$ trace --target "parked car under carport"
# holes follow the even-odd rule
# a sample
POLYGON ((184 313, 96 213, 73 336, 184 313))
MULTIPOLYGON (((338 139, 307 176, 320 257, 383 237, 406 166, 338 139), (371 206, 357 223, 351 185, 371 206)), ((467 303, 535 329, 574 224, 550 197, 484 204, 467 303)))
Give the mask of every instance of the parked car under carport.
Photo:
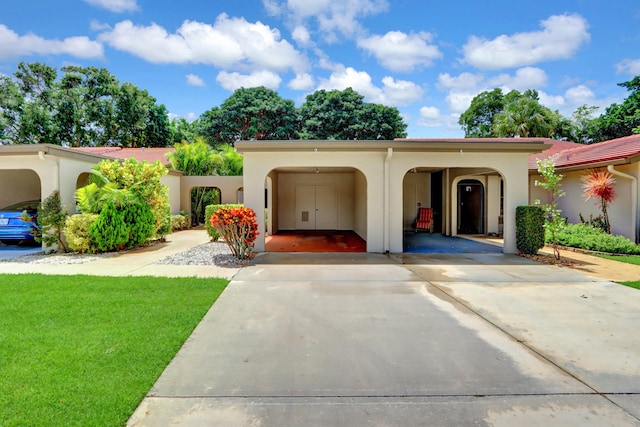
POLYGON ((40 201, 35 200, 33 201, 23 201, 0 209, 0 242, 7 245, 15 245, 23 243, 35 243, 35 238, 38 228, 37 222, 38 208, 40 201), (25 215, 30 219, 25 221, 25 215))

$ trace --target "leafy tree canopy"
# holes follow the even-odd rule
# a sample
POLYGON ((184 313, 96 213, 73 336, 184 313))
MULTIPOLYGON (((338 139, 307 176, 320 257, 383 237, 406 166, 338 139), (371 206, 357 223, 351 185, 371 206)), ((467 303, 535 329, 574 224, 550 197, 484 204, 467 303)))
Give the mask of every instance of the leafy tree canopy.
POLYGON ((200 133, 211 144, 223 143, 232 144, 239 140, 267 140, 292 139, 295 135, 296 109, 293 101, 283 99, 274 91, 265 87, 255 87, 251 88, 241 88, 237 90, 218 107, 213 108, 201 115, 198 126, 200 133))
POLYGON ((364 103, 364 97, 350 87, 342 91, 336 90, 327 91, 319 90, 312 94, 307 96, 306 101, 299 109, 301 127, 299 133, 300 139, 369 140, 403 138, 407 136, 406 131, 407 126, 404 122, 397 109, 379 104, 372 104, 364 103))
POLYGON ((5 76, 0 79, 0 90, 3 95, 0 99, 0 142, 9 144, 48 143, 65 146, 94 146, 113 145, 127 147, 150 146, 168 146, 170 135, 170 129, 167 110, 145 91, 130 83, 120 84, 112 74, 104 68, 69 66, 61 68, 63 73, 59 80, 56 69, 41 63, 22 63, 18 65, 14 80, 5 76))

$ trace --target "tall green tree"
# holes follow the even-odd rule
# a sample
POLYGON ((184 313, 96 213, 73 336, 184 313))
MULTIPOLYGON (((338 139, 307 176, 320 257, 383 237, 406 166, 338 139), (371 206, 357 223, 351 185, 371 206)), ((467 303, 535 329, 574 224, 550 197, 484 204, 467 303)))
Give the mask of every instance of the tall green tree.
POLYGON ((351 88, 340 91, 336 90, 319 90, 307 96, 305 102, 299 109, 300 130, 299 135, 300 139, 357 140, 371 140, 401 138, 406 137, 406 126, 397 109, 378 104, 368 104, 364 102, 364 97, 351 88))
POLYGON ((20 62, 14 75, 17 80, 19 95, 12 91, 8 93, 9 97, 9 102, 13 102, 13 110, 14 114, 12 142, 25 144, 46 143, 56 143, 58 127, 54 119, 56 91, 55 81, 57 76, 57 71, 53 68, 38 62, 29 64, 20 62))
POLYGON ((620 83, 617 85, 627 89, 630 93, 620 105, 615 103, 609 106, 602 115, 597 118, 596 121, 593 138, 596 141, 602 141, 631 135, 635 133, 640 133, 640 76, 636 76, 630 81, 620 83))
POLYGON ((104 68, 68 66, 62 68, 64 75, 60 81, 57 108, 57 121, 60 125, 59 137, 63 145, 74 147, 108 144, 112 139, 117 138, 112 132, 112 128, 104 125, 113 123, 113 97, 117 94, 118 86, 116 78, 104 68))
POLYGON ((569 139, 573 132, 573 125, 571 121, 565 118, 557 111, 553 111, 539 103, 539 96, 537 90, 527 90, 521 93, 515 89, 504 95, 501 89, 497 88, 490 91, 485 91, 477 95, 472 101, 469 108, 461 115, 458 122, 465 132, 465 137, 526 137, 544 137, 560 139, 569 139))
POLYGON ((89 146, 118 145, 126 147, 147 146, 166 146, 170 143, 171 132, 167 110, 145 91, 130 83, 120 84, 113 75, 103 68, 70 66, 62 68, 64 75, 57 81, 57 71, 46 64, 36 63, 19 63, 13 79, 0 75, 0 141, 11 144, 48 143, 66 146, 89 146))
POLYGON ((296 110, 293 101, 283 99, 274 91, 265 87, 239 88, 218 108, 214 107, 200 117, 200 125, 201 134, 212 145, 220 142, 233 145, 238 140, 287 140, 295 137, 296 110))
POLYGON ((490 91, 484 91, 477 95, 473 98, 469 107, 460 117, 458 121, 465 133, 465 138, 485 138, 494 136, 493 129, 493 125, 494 117, 503 111, 505 102, 503 93, 500 88, 496 88, 490 91))

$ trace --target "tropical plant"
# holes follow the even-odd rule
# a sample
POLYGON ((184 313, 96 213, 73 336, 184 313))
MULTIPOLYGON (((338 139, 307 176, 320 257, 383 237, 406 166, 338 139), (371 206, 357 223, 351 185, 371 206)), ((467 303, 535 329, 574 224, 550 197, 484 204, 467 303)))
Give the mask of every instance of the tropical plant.
POLYGON ((251 255, 255 240, 258 234, 257 227, 257 223, 255 219, 255 213, 252 209, 244 207, 230 207, 226 206, 219 209, 212 214, 211 221, 212 226, 217 230, 224 239, 234 256, 240 260, 247 260, 251 255))
MULTIPOLYGON (((201 138, 197 138, 193 143, 184 142, 173 145, 176 151, 168 153, 167 157, 174 169, 180 171, 186 176, 213 176, 220 175, 220 170, 223 164, 223 160, 219 154, 210 148, 208 144, 201 138)), ((205 207, 215 201, 218 195, 218 191, 214 188, 206 187, 194 187, 191 192, 191 209, 193 224, 196 225, 205 220, 205 207)))
POLYGON ((93 168, 109 182, 115 184, 116 189, 126 189, 131 193, 132 199, 124 200, 129 202, 134 201, 148 204, 154 216, 154 230, 153 237, 162 238, 171 231, 171 210, 167 186, 161 183, 161 178, 168 173, 167 168, 158 161, 152 163, 138 161, 133 158, 129 158, 122 163, 118 160, 103 160, 93 168))
MULTIPOLYGON (((541 206, 545 212, 545 232, 548 237, 547 240, 551 243, 556 261, 560 261, 559 240, 559 234, 565 226, 565 221, 561 216, 562 211, 558 208, 557 199, 565 195, 565 192, 560 188, 563 175, 556 173, 555 164, 557 156, 537 160, 538 167, 538 171, 543 179, 536 181, 536 185, 542 187, 550 193, 550 202, 541 206)), ((535 204, 540 206, 540 200, 536 200, 535 204)))
POLYGON ((583 185, 583 194, 586 200, 593 198, 596 199, 596 203, 602 212, 604 225, 603 229, 608 233, 612 233, 608 215, 607 206, 613 202, 616 197, 615 186, 615 179, 612 173, 606 170, 600 169, 590 169, 585 176, 584 174, 581 178, 583 185))

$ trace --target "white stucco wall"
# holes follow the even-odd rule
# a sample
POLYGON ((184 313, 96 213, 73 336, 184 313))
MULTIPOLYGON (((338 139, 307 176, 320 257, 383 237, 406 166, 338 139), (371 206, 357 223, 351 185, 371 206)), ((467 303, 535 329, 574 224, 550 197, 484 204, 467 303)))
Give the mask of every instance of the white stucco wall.
POLYGON ((171 207, 171 214, 176 215, 180 214, 181 206, 180 207, 181 199, 181 175, 178 173, 170 173, 160 178, 160 183, 168 187, 169 202, 171 207))
POLYGON ((350 230, 354 228, 354 201, 355 197, 354 180, 354 173, 280 173, 278 176, 278 183, 277 204, 279 209, 277 218, 279 230, 296 230, 295 212, 296 204, 295 195, 297 186, 314 186, 319 185, 336 187, 337 195, 337 230, 350 230))

